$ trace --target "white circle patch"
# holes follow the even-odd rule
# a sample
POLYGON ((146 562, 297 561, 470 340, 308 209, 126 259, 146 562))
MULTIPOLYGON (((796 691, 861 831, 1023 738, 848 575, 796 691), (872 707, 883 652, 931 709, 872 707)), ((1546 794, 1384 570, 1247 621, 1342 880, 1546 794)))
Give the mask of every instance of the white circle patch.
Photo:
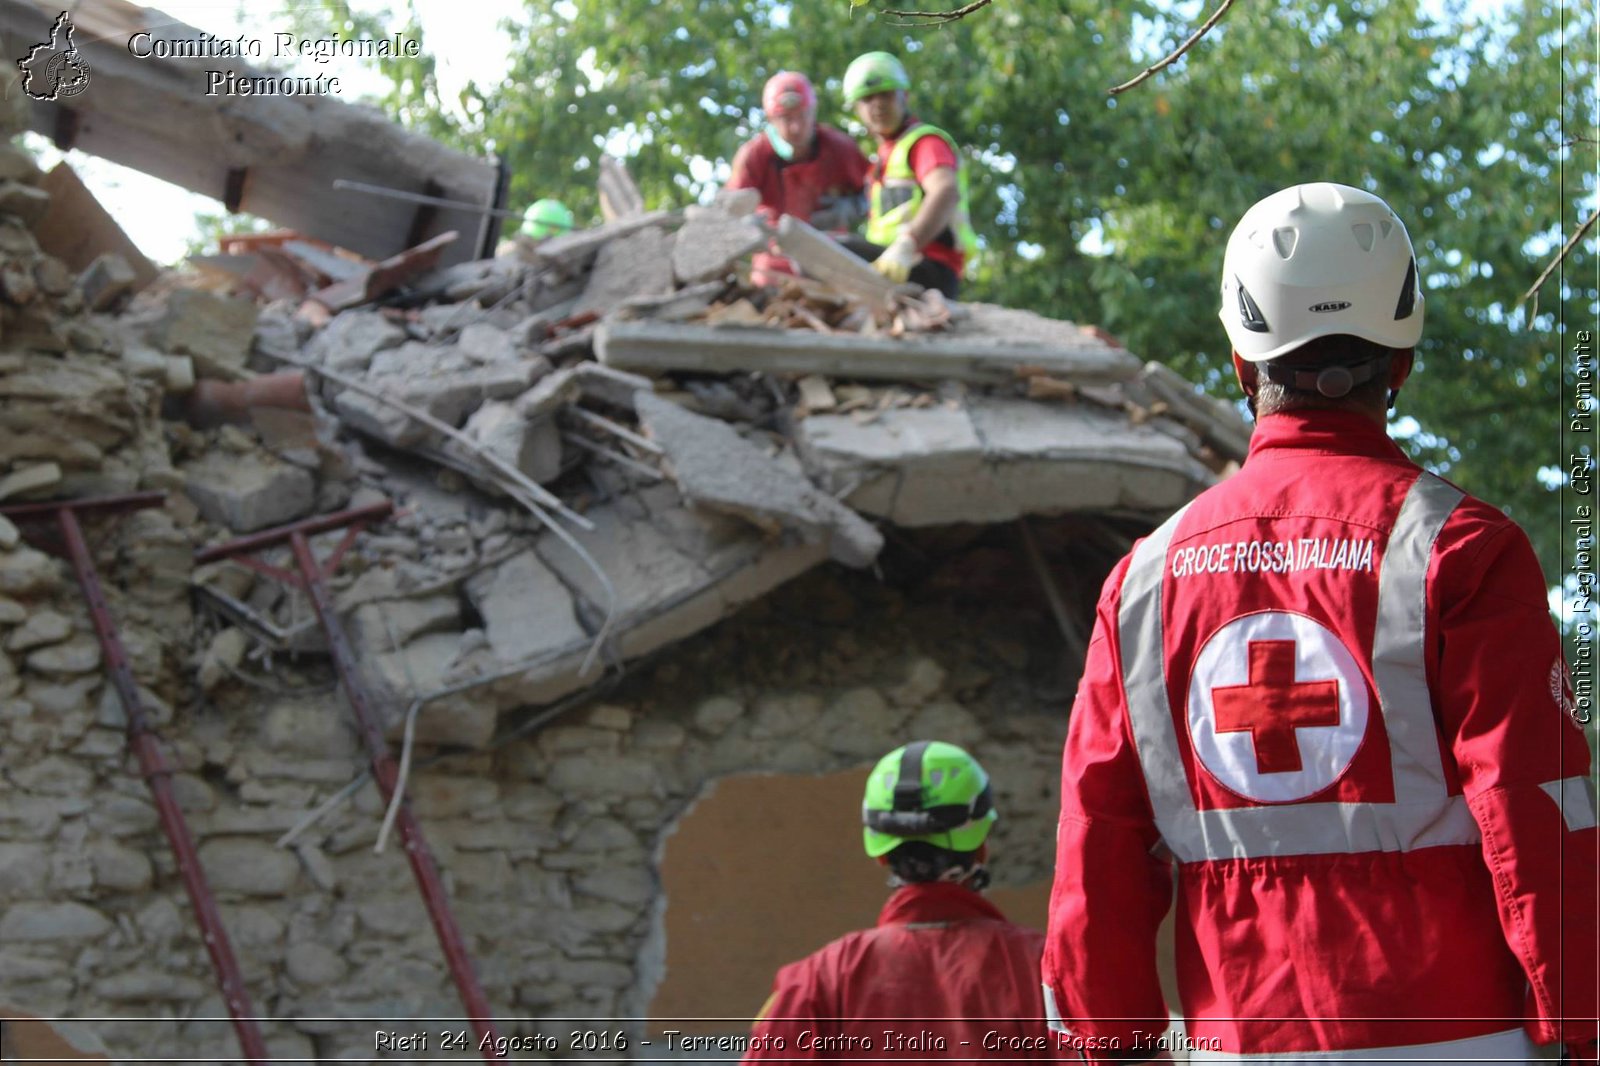
POLYGON ((1289 802, 1316 794, 1335 782, 1353 759, 1366 732, 1368 712, 1367 685, 1356 659, 1332 631, 1306 616, 1274 611, 1247 615, 1229 622, 1208 639, 1196 660, 1188 690, 1187 715, 1191 739, 1201 765, 1225 788, 1243 797, 1262 802, 1289 802))

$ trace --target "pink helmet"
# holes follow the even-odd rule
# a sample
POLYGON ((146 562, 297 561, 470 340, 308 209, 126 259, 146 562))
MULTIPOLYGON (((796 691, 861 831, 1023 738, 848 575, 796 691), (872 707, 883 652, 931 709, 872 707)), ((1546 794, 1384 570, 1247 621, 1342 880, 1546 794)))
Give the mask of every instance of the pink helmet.
POLYGON ((813 86, 804 74, 788 71, 780 71, 768 80, 763 90, 762 105, 764 111, 769 118, 785 115, 797 111, 816 108, 816 95, 813 86))

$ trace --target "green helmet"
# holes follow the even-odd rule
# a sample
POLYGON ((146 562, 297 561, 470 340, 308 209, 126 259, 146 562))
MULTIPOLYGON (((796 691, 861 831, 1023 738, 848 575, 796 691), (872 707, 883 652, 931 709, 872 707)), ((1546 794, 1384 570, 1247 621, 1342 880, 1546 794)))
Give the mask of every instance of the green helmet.
POLYGON ((882 758, 869 775, 863 800, 864 846, 869 857, 881 857, 907 841, 923 841, 952 851, 971 852, 981 847, 998 815, 993 805, 989 777, 981 765, 961 747, 941 741, 917 741, 895 750, 882 758))
POLYGON ((910 79, 902 63, 892 54, 879 51, 863 54, 851 62, 844 75, 843 86, 846 107, 850 107, 864 97, 888 90, 909 90, 910 79))
POLYGON ((547 198, 536 201, 524 215, 522 232, 529 237, 540 239, 570 232, 574 226, 574 217, 572 211, 558 200, 547 198))

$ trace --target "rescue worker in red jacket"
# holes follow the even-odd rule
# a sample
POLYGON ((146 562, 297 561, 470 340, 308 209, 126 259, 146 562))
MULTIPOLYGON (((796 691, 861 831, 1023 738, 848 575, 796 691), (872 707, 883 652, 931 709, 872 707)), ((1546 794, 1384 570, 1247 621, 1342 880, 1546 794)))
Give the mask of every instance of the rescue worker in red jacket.
MULTIPOLYGON (((782 70, 767 81, 762 97, 767 126, 763 132, 740 147, 733 160, 729 189, 753 188, 760 193, 759 210, 769 225, 776 227, 781 216, 786 214, 826 230, 847 229, 865 215, 864 185, 870 163, 853 138, 834 128, 816 121, 817 101, 814 88, 805 74, 782 70)), ((758 252, 753 259, 758 284, 774 280, 769 274, 797 274, 793 261, 772 252, 758 252)))
POLYGON ((1037 979, 1043 935, 1011 923, 979 893, 988 882, 986 838, 997 817, 988 776, 977 760, 956 745, 938 741, 916 741, 884 755, 869 775, 863 805, 865 851, 890 870, 895 891, 883 908, 875 928, 849 934, 777 972, 772 992, 753 1028, 747 1062, 766 1058, 893 1059, 1052 1058, 1053 1037, 1045 1023, 1037 979))
POLYGON ((956 298, 967 259, 977 251, 977 238, 970 222, 968 171, 950 134, 909 114, 908 105, 909 75, 895 55, 873 51, 856 58, 847 69, 842 83, 846 104, 877 139, 877 152, 868 181, 868 214, 864 239, 845 240, 846 246, 872 262, 876 270, 897 283, 908 281, 941 291, 947 297, 956 298))
POLYGON ((1402 221, 1374 194, 1320 182, 1282 190, 1249 209, 1226 244, 1221 305, 1237 377, 1259 420, 1242 470, 1196 499, 1137 545, 1107 579, 1065 746, 1056 874, 1043 970, 1047 1008, 1095 1059, 1148 1053, 1133 1034, 1161 1030, 1168 1018, 1155 967, 1155 932, 1176 891, 1177 979, 1194 1060, 1530 1061, 1566 1048, 1593 1061, 1597 1006, 1597 830, 1588 752, 1539 566, 1525 534, 1499 511, 1413 464, 1385 434, 1385 413, 1411 372, 1425 307, 1412 246, 1402 221))

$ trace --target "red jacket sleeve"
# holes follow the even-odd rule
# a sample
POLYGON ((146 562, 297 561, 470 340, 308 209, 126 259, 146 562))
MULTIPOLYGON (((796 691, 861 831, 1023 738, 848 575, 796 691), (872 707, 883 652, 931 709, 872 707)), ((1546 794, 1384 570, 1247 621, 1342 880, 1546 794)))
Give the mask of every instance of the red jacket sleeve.
POLYGON ((1056 868, 1042 968, 1048 1013, 1052 1005, 1069 1033, 1068 1046, 1094 1058, 1126 1058, 1134 1049, 1134 1032, 1162 1033, 1170 1022, 1157 975, 1156 932, 1172 898, 1170 864, 1151 855, 1159 837, 1132 737, 1120 675, 1117 617, 1118 594, 1128 562, 1124 560, 1107 579, 1098 607, 1095 628, 1070 720, 1062 770, 1062 808, 1058 827, 1056 868))
POLYGON ((1484 860, 1492 874, 1502 931, 1530 981, 1525 1026, 1536 1043, 1591 1041, 1595 1038, 1600 959, 1596 936, 1597 894, 1600 866, 1589 749, 1576 717, 1560 641, 1549 617, 1544 580, 1528 539, 1514 524, 1484 506, 1455 515, 1440 536, 1430 588, 1430 609, 1437 613, 1430 681, 1437 714, 1467 801, 1481 831, 1484 860))
POLYGON ((742 1061, 748 1063, 763 1059, 821 1058, 824 1053, 816 1050, 814 1041, 801 1042, 796 1038, 804 1030, 818 1030, 815 1019, 839 1017, 840 1011, 831 1005, 831 997, 823 989, 816 955, 781 967, 774 979, 773 989, 751 1028, 752 1042, 742 1061))
POLYGON ((780 214, 781 184, 771 165, 771 159, 765 136, 761 134, 740 146, 735 155, 726 189, 754 188, 762 196, 758 209, 769 225, 776 225, 780 214))

